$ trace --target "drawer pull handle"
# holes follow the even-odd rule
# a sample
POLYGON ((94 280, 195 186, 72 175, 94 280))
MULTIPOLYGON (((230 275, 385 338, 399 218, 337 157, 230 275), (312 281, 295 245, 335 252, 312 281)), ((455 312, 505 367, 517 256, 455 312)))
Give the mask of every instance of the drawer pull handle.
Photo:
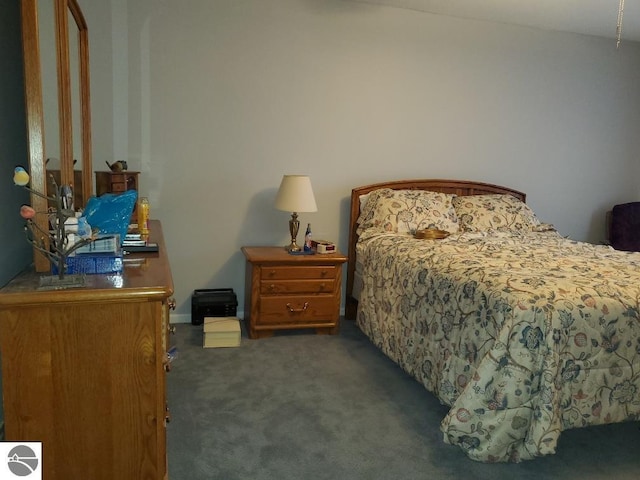
POLYGON ((293 313, 297 313, 304 312, 307 308, 309 304, 307 303, 309 302, 305 302, 303 305, 303 307, 298 309, 293 308, 291 304, 289 303, 286 304, 286 306, 292 314, 293 313))
POLYGON ((322 291, 326 290, 325 289, 325 285, 326 287, 325 283, 321 283, 320 286, 319 290, 322 291))
POLYGON ((275 290, 275 286, 274 284, 270 284, 269 287, 269 291, 273 291, 275 290))

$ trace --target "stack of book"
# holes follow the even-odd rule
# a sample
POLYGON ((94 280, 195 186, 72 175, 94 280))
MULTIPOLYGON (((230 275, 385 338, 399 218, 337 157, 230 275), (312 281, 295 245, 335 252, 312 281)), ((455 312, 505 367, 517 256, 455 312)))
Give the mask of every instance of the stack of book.
MULTIPOLYGON (((102 274, 121 273, 123 269, 123 258, 118 235, 107 235, 95 239, 95 240, 78 248, 70 255, 66 259, 65 272, 68 274, 102 274)), ((54 264, 52 267, 52 274, 58 275, 58 267, 54 264)), ((74 234, 67 234, 70 236, 74 234)))
POLYGON ((157 243, 152 243, 148 242, 148 236, 144 236, 138 233, 127 233, 122 243, 122 248, 125 253, 154 252, 158 252, 159 248, 157 243))
POLYGON ((238 317, 205 317, 203 325, 203 348, 230 347, 236 347, 240 345, 241 335, 240 323, 238 317))

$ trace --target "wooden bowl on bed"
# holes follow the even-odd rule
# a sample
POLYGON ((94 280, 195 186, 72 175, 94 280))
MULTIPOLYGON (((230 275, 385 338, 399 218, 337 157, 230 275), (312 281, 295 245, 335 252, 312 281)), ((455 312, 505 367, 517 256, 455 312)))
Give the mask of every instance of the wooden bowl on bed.
POLYGON ((451 234, 447 231, 431 228, 427 229, 417 230, 414 235, 414 238, 419 239, 431 239, 429 240, 443 239, 449 236, 451 234))

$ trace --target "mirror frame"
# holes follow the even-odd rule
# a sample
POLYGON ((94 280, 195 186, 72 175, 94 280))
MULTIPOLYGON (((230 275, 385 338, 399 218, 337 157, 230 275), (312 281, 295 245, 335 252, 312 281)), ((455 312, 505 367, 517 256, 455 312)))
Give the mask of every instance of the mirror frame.
MULTIPOLYGON (((31 188, 43 193, 47 191, 47 178, 45 164, 45 142, 46 138, 44 125, 40 46, 38 31, 38 1, 54 1, 57 61, 60 146, 60 175, 62 184, 73 185, 74 179, 72 99, 69 54, 69 29, 68 12, 72 15, 78 30, 79 61, 78 61, 80 77, 78 82, 81 119, 80 118, 81 132, 74 132, 81 135, 82 156, 82 197, 85 204, 93 193, 93 181, 91 145, 88 27, 81 10, 76 0, 21 0, 25 95, 25 101, 27 122, 28 156, 31 188)), ((43 254, 34 249, 34 263, 36 272, 50 271, 51 265, 43 254)), ((31 193, 31 205, 37 212, 47 211, 47 200, 31 193)), ((47 215, 38 215, 35 221, 43 231, 49 231, 47 215)))

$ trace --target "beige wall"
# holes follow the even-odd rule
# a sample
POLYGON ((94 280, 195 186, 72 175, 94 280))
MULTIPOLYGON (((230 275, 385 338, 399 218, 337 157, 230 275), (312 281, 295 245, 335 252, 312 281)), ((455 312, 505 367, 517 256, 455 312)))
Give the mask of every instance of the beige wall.
POLYGON ((302 173, 311 175, 319 212, 300 215, 303 223, 311 222, 315 237, 333 240, 346 249, 347 201, 352 187, 385 180, 420 177, 472 179, 510 186, 528 192, 528 201, 541 218, 575 239, 599 242, 604 236, 604 212, 615 203, 639 200, 638 129, 640 113, 640 44, 625 41, 618 51, 613 40, 459 19, 341 0, 113 0, 109 3, 80 0, 90 26, 95 163, 100 169, 106 159, 127 158, 130 169, 142 170, 141 194, 150 197, 153 217, 162 219, 171 258, 178 304, 175 320, 189 320, 191 292, 197 288, 233 287, 242 303, 244 296, 244 262, 239 250, 242 245, 285 245, 289 215, 275 210, 272 205, 282 174, 302 173))

